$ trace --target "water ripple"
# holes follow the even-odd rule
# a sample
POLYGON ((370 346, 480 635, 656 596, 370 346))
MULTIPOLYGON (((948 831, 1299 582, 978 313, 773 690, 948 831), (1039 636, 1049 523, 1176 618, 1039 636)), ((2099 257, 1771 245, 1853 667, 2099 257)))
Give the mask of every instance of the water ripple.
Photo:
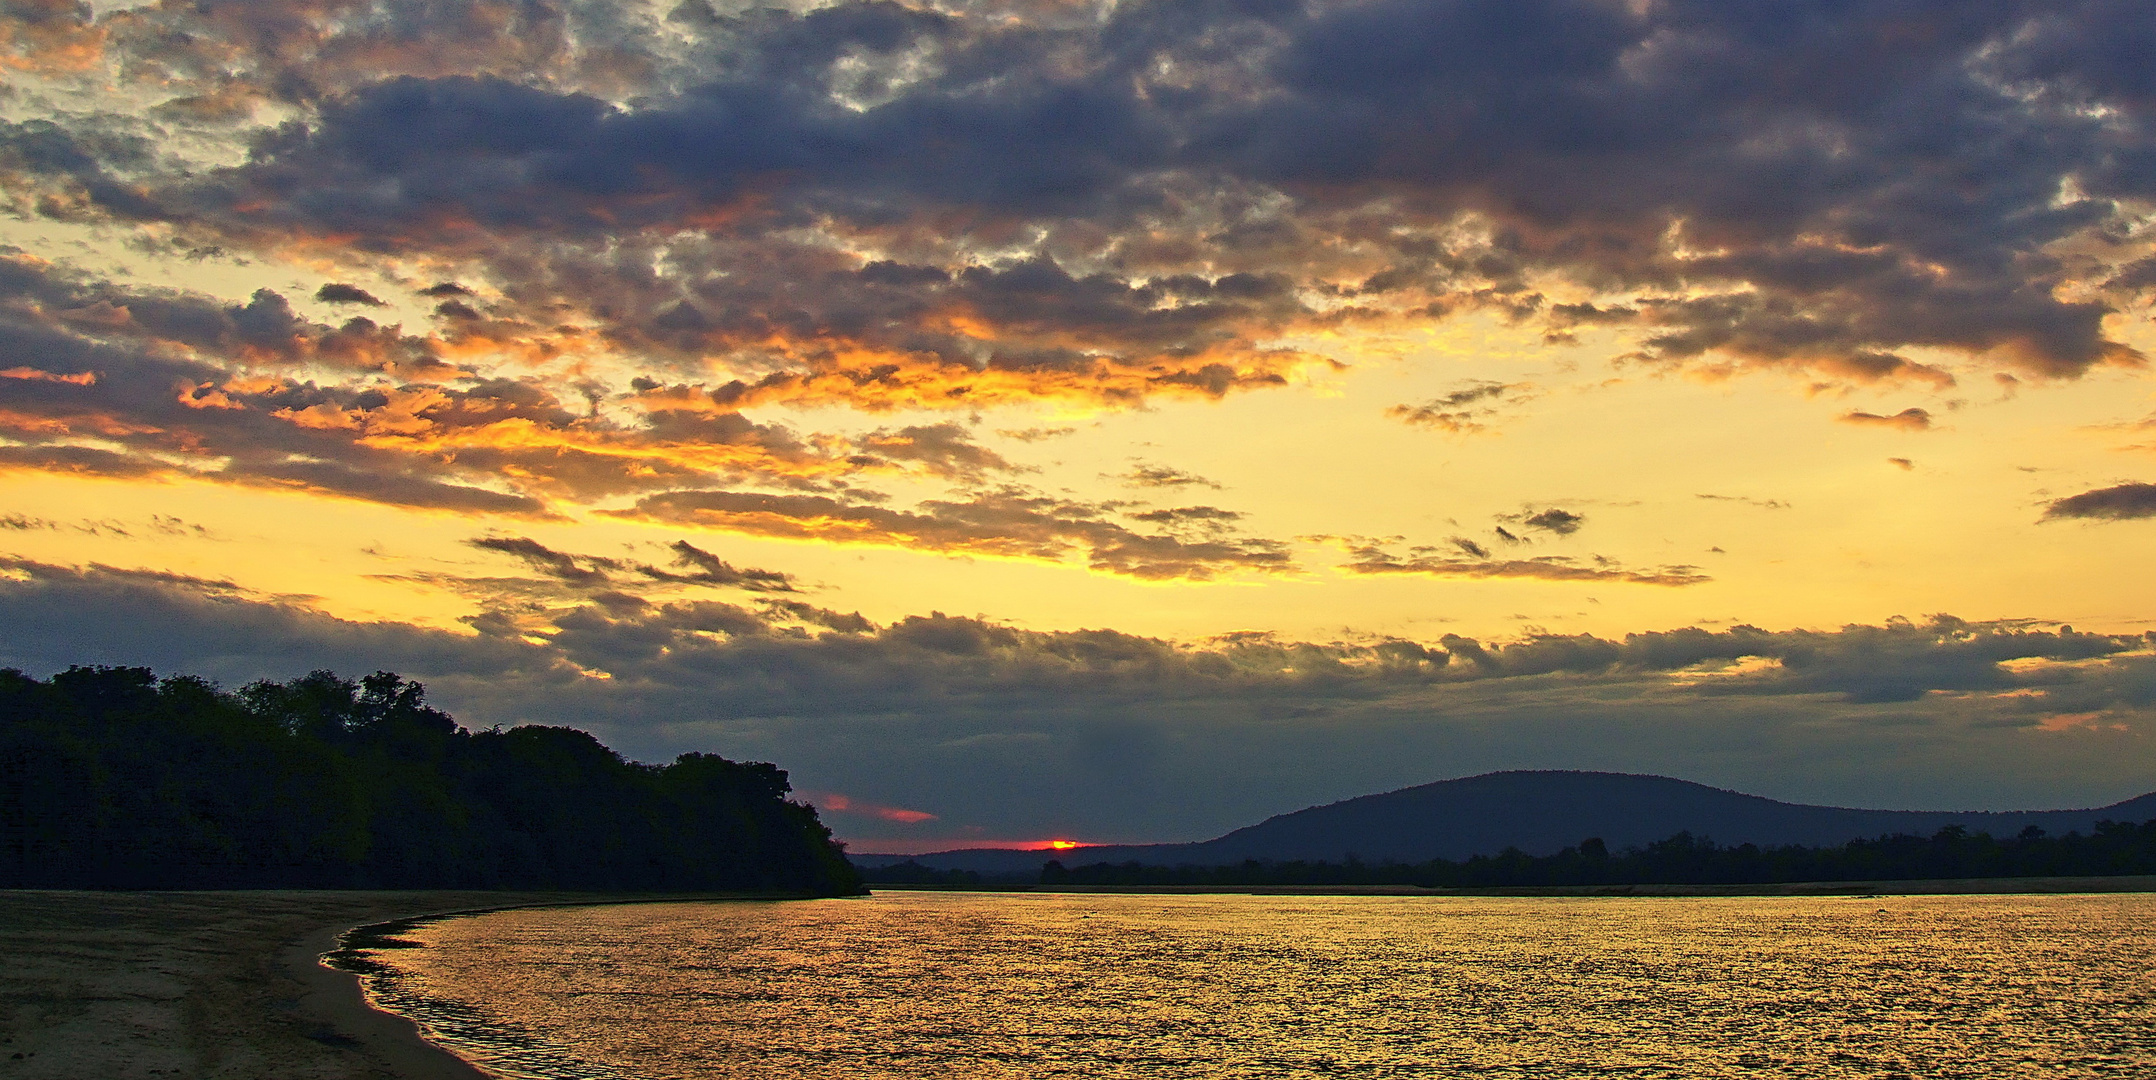
POLYGON ((2146 1077, 2156 1070, 2156 896, 1627 899, 1020 895, 887 892, 870 899, 782 903, 664 904, 499 912, 399 930, 409 947, 368 952, 369 994, 489 1072, 531 1080, 743 1080, 1100 1077, 1856 1078, 2146 1077))

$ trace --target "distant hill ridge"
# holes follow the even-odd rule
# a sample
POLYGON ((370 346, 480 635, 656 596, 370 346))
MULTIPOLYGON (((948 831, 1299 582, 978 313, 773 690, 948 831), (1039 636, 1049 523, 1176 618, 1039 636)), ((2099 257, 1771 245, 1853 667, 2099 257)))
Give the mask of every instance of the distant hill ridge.
MULTIPOLYGON (((1688 832, 1726 846, 1741 844, 1827 846, 1895 833, 1928 836, 1949 825, 2009 838, 2034 825, 2053 835, 2089 831, 2101 820, 2141 822, 2156 818, 2156 792, 2101 808, 2048 811, 1973 812, 1876 810, 1794 804, 1667 777, 1584 771, 1505 771, 1431 783, 1286 813, 1207 841, 1181 844, 1088 847, 1059 852, 970 849, 910 857, 927 867, 1001 873, 1035 869, 1052 857, 1070 865, 1135 861, 1150 865, 1230 865, 1250 859, 1423 863, 1436 858, 1455 860, 1517 848, 1531 855, 1548 855, 1589 837, 1601 837, 1613 852, 1688 832)), ((904 862, 908 856, 852 854, 855 864, 872 868, 904 862)))

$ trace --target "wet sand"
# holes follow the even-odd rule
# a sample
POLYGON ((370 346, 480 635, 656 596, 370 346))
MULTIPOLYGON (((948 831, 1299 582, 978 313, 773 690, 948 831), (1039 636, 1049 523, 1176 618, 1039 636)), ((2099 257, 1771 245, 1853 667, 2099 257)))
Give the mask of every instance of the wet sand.
POLYGON ((11 1080, 164 1080, 206 1078, 301 1080, 478 1080, 483 1074, 419 1038, 411 1023, 365 1006, 354 976, 321 967, 315 960, 354 926, 427 914, 535 905, 643 901, 659 897, 532 892, 364 892, 306 891, 126 893, 0 890, 0 1078, 11 1080))

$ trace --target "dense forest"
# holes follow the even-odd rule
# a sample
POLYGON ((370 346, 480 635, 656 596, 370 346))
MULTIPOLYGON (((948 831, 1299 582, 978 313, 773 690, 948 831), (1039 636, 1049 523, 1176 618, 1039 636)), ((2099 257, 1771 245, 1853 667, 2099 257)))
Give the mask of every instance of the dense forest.
POLYGON ((1037 877, 1006 878, 969 871, 943 871, 910 862, 864 872, 871 884, 961 885, 1036 882, 1046 885, 1113 886, 1246 886, 1407 885, 1436 888, 1499 888, 1574 885, 1663 884, 1761 884, 1803 882, 2156 874, 2156 819, 2142 824, 2102 822, 2088 835, 2049 836, 2034 828, 2006 840, 1949 827, 1930 837, 1898 836, 1854 840, 1838 847, 1724 847, 1686 832, 1642 847, 1613 853, 1597 838, 1540 858, 1516 850, 1459 861, 1435 860, 1425 863, 1246 862, 1227 866, 1146 866, 1135 862, 1064 866, 1059 860, 1046 863, 1037 877))
POLYGON ((421 685, 383 671, 353 682, 322 670, 284 683, 258 682, 231 693, 190 675, 158 679, 145 667, 74 667, 45 681, 0 669, 0 887, 137 888, 534 888, 596 890, 778 890, 832 895, 860 892, 860 879, 812 808, 789 800, 788 774, 771 765, 691 753, 663 766, 630 763, 582 730, 539 726, 472 732, 424 702, 421 685))

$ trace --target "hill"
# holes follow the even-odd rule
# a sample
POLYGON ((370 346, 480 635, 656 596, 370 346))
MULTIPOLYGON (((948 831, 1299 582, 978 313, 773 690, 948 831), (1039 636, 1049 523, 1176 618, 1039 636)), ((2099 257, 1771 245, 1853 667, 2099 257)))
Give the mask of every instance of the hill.
MULTIPOLYGON (((2052 834, 2089 833, 2100 820, 2139 822, 2156 818, 2156 792, 2105 807, 2078 810, 1979 812, 1873 810, 1788 803, 1666 777, 1575 771, 1509 771, 1443 781, 1306 808, 1197 843, 1087 847, 1056 853, 966 849, 912 857, 923 866, 1001 874, 1036 870, 1051 857, 1069 866, 1131 861, 1160 866, 1223 866, 1247 861, 1414 862, 1497 854, 1511 847, 1539 857, 1597 836, 1613 851, 1644 845, 1685 832, 1723 844, 1834 846, 1859 838, 1901 834, 1927 836, 1951 825, 2004 839, 2033 826, 2052 834)), ((866 854, 852 856, 864 868, 896 864, 907 857, 866 854)))

